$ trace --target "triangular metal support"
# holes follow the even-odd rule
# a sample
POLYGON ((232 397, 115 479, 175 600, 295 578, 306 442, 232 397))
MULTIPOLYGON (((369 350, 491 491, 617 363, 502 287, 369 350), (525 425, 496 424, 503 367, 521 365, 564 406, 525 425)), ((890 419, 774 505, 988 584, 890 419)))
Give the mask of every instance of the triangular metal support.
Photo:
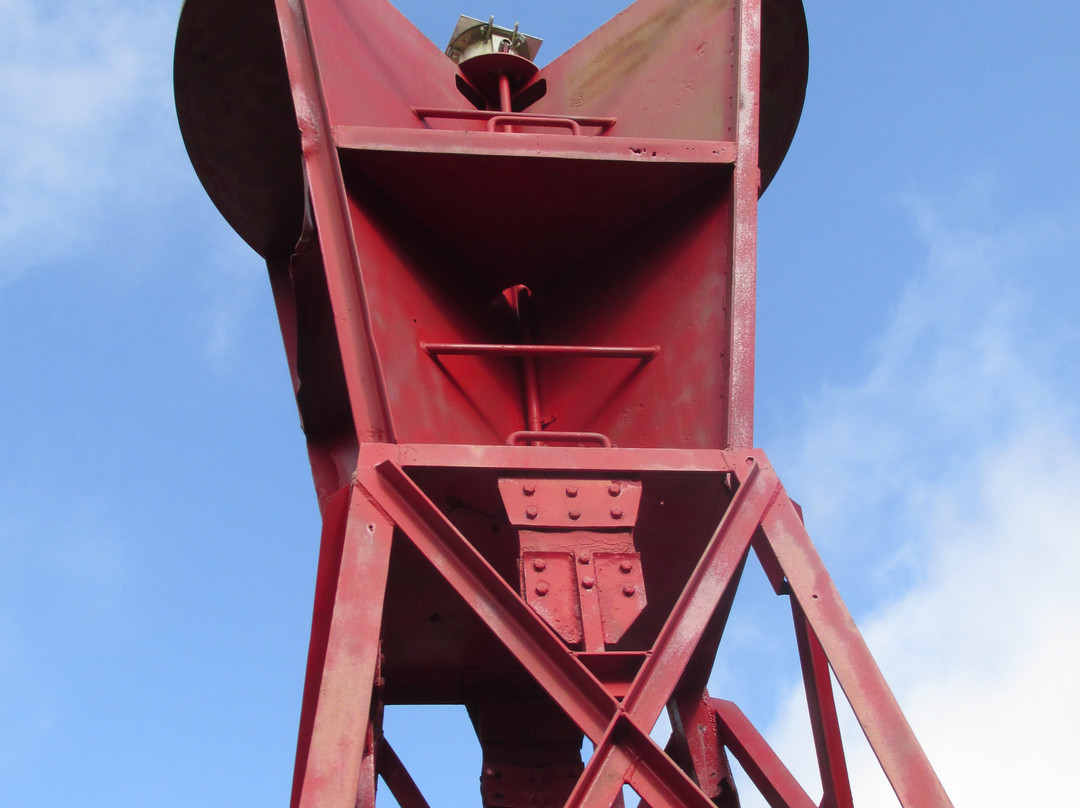
MULTIPOLYGON (((761 451, 687 453, 712 460, 711 473, 730 475, 735 494, 645 659, 620 700, 553 632, 423 492, 402 465, 451 467, 463 461, 451 447, 383 447, 386 458, 358 470, 354 484, 335 498, 324 538, 293 807, 356 808, 366 728, 373 710, 378 650, 369 638, 378 635, 392 534, 408 542, 427 560, 543 690, 596 746, 565 808, 609 808, 628 783, 650 808, 710 808, 719 795, 696 766, 710 750, 690 750, 691 765, 684 769, 648 735, 661 713, 695 679, 692 662, 718 614, 726 613, 750 546, 791 596, 825 793, 823 807, 850 808, 851 800, 831 695, 830 668, 844 691, 904 808, 945 808, 951 805, 810 541, 799 513, 761 451)), ((713 726, 718 744, 733 754, 773 808, 810 808, 815 804, 733 703, 709 697, 701 691, 705 711, 675 708, 683 722, 705 722, 713 726)), ((587 451, 498 447, 465 465, 517 467, 531 454, 530 470, 538 470, 537 456, 587 451)), ((576 455, 573 473, 610 473, 621 451, 606 451, 604 467, 583 468, 576 455)), ((680 452, 662 451, 669 463, 680 452)))

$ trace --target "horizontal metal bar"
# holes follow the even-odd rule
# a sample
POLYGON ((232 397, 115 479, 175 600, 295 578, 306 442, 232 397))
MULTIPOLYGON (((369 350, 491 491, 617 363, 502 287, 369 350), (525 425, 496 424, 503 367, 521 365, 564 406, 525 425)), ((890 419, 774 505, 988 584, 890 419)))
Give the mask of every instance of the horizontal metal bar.
POLYGON ((332 127, 334 143, 340 149, 364 152, 388 152, 523 158, 592 160, 660 164, 728 166, 734 163, 736 151, 734 142, 697 140, 607 136, 601 137, 578 137, 568 132, 532 133, 515 133, 515 137, 506 137, 506 133, 470 130, 377 127, 340 125, 332 127))
POLYGON ((661 352, 660 345, 627 347, 621 346, 587 346, 512 344, 469 344, 421 342, 421 348, 433 356, 439 355, 506 356, 516 357, 539 356, 560 356, 602 358, 633 358, 645 360, 652 359, 661 352))
POLYGON ((572 121, 580 126, 597 127, 606 130, 612 127, 617 121, 616 117, 551 116, 526 113, 505 112, 494 110, 461 110, 446 108, 428 108, 414 107, 413 112, 421 119, 435 118, 465 120, 489 120, 496 117, 512 119, 517 117, 532 119, 544 119, 554 121, 572 121))
POLYGON ((536 431, 517 431, 508 436, 506 443, 511 446, 521 444, 527 441, 541 441, 565 443, 594 443, 606 448, 612 448, 611 439, 601 433, 589 432, 566 432, 534 430, 536 431))
POLYGON ((516 472, 524 471, 557 474, 566 472, 606 474, 630 474, 643 472, 698 473, 716 474, 737 472, 745 463, 745 453, 714 449, 628 448, 613 448, 604 452, 596 452, 593 447, 565 446, 531 446, 428 444, 392 443, 362 443, 358 465, 377 465, 386 460, 410 468, 488 468, 516 472))

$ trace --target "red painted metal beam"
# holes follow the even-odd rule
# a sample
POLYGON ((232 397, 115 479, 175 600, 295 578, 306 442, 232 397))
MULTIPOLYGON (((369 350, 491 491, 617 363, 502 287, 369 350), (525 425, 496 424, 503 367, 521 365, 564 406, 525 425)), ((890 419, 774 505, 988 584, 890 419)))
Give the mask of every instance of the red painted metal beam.
POLYGON ((362 278, 355 270, 359 263, 354 241, 348 201, 341 179, 341 170, 337 152, 332 146, 329 114, 321 80, 314 43, 310 38, 307 3, 275 0, 295 108, 305 112, 298 117, 307 185, 314 221, 318 230, 326 280, 344 368, 345 380, 357 435, 360 441, 380 440, 393 442, 395 435, 380 360, 371 334, 370 321, 362 278))
POLYGON ((761 185, 758 155, 761 57, 761 0, 741 0, 738 4, 738 99, 736 157, 733 182, 734 224, 732 243, 731 301, 728 423, 726 427, 727 445, 736 448, 753 447, 753 417, 756 309, 757 202, 761 185))
POLYGON ((660 633, 650 655, 624 700, 624 709, 643 731, 649 732, 681 680, 684 671, 727 590, 740 571, 751 541, 779 488, 779 482, 770 468, 763 469, 756 463, 749 471, 660 633))
MULTIPOLYGON (((805 76, 805 22, 799 0, 737 0, 732 4, 641 0, 532 77, 524 95, 507 74, 494 77, 487 110, 475 110, 459 91, 464 74, 384 0, 237 0, 221 15, 207 0, 192 0, 184 11, 177 83, 181 125, 199 175, 229 220, 267 259, 325 521, 294 785, 293 808, 370 808, 377 765, 406 808, 427 806, 388 744, 380 744, 380 642, 404 676, 433 676, 404 686, 410 694, 463 693, 461 657, 498 654, 503 667, 536 680, 545 710, 553 701, 597 747, 568 801, 579 808, 611 808, 628 782, 651 808, 712 806, 726 743, 775 807, 808 808, 806 795, 735 706, 706 700, 705 684, 751 544, 777 592, 790 592, 824 790, 823 808, 852 808, 829 677, 832 668, 905 808, 947 808, 948 802, 763 454, 752 450, 757 201, 764 171, 771 177, 795 127, 805 76), (658 487, 633 536, 652 542, 651 569, 634 583, 644 611, 609 634, 594 591, 584 653, 561 641, 514 588, 515 562, 495 490, 499 478, 534 473, 598 483, 606 510, 605 476, 658 487), (235 38, 248 21, 261 39, 242 52, 271 70, 240 112, 225 89, 260 73, 208 48, 235 38), (421 634, 447 669, 416 674, 429 660, 409 644, 382 634, 384 617, 421 634), (678 759, 700 786, 647 736, 665 704, 674 718, 678 759), (485 639, 459 648, 432 628, 445 618, 485 639), (655 552, 666 531, 682 532, 686 553, 655 552), (404 565, 388 582, 392 535, 404 565), (268 166, 287 163, 304 167, 267 180, 268 166), (509 443, 596 443, 599 447, 495 445, 509 443), (636 359, 640 364, 583 362, 592 358, 636 359)), ((616 541, 607 522, 579 531, 586 542, 616 541)), ((578 730, 568 724, 559 743, 576 743, 578 730)), ((580 518, 582 509, 561 504, 566 520, 580 518)))
POLYGON ((701 687, 696 692, 687 688, 685 693, 674 696, 668 704, 668 713, 672 728, 672 737, 669 743, 669 749, 675 744, 676 754, 685 761, 700 788, 721 808, 738 808, 739 802, 730 769, 707 692, 701 687))
POLYGON ((822 782, 823 794, 820 808, 854 808, 847 768, 836 710, 828 661, 820 643, 795 600, 791 600, 791 604, 811 724, 822 782))
POLYGON ((618 706, 597 679, 573 658, 561 641, 502 579, 399 467, 384 462, 376 469, 359 469, 356 481, 386 512, 455 591, 480 617, 543 689, 559 702, 570 718, 596 743, 602 738, 618 706))
POLYGON ((378 774, 384 781, 401 808, 431 808, 426 800, 396 753, 384 736, 379 745, 377 760, 378 774))
POLYGON ((771 508, 762 525, 766 544, 783 570, 793 597, 819 641, 826 657, 903 808, 951 808, 952 804, 873 658, 809 537, 797 512, 784 494, 787 507, 771 508))
POLYGON ((355 808, 378 664, 379 646, 370 638, 379 637, 393 528, 384 514, 355 486, 339 493, 328 505, 321 547, 312 631, 291 805, 295 808, 355 808))
POLYGON ((730 474, 747 468, 745 452, 732 452, 723 450, 612 448, 599 453, 595 448, 571 447, 529 447, 498 445, 478 446, 451 444, 365 444, 360 449, 360 466, 376 466, 387 460, 409 469, 458 469, 529 470, 558 473, 574 470, 588 471, 603 475, 660 472, 696 474, 730 474))
POLYGON ((727 512, 681 601, 656 642, 648 660, 671 660, 672 666, 646 663, 635 678, 621 707, 521 600, 397 466, 385 462, 375 470, 359 470, 356 481, 385 511, 549 694, 596 744, 596 750, 568 804, 585 808, 608 806, 626 781, 654 808, 712 804, 703 792, 647 736, 678 682, 679 676, 744 557, 752 537, 779 487, 774 474, 755 465, 745 476, 746 481, 727 512))
POLYGON ((745 771, 771 808, 818 808, 812 800, 771 748, 736 705, 728 701, 713 699, 710 704, 715 714, 721 738, 745 771))
MULTIPOLYGON (((442 129, 416 129, 338 125, 332 131, 334 145, 343 150, 514 157, 548 160, 613 161, 635 163, 666 163, 730 165, 737 160, 737 148, 733 142, 651 137, 585 137, 554 132, 548 133, 465 131, 442 129)), ((538 118, 531 124, 521 123, 525 126, 537 126, 538 118)))

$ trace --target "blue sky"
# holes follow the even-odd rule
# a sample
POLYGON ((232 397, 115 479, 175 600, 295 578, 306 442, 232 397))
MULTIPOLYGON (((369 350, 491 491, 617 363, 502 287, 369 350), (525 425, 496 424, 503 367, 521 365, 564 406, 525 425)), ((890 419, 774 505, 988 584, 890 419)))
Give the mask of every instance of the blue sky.
MULTIPOLYGON (((1072 148, 1080 123, 1079 10, 1065 1, 876 4, 806 0, 812 58, 806 109, 788 159, 760 204, 757 438, 806 512, 809 529, 956 804, 994 806, 1062 803, 1080 747, 1080 602, 1072 592, 1080 565, 1080 193, 1080 167, 1072 148)), ((200 188, 184 153, 171 108, 171 58, 179 3, 153 0, 0 0, 0 445, 0 804, 20 808, 285 804, 288 798, 317 551, 317 508, 262 262, 229 231, 200 188)), ((741 600, 711 689, 738 700, 800 773, 812 770, 781 603, 751 594, 741 600)), ((621 3, 400 1, 399 7, 442 47, 460 13, 495 16, 545 39, 540 61, 548 61, 623 7, 621 3)), ((430 724, 403 713, 390 716, 387 730, 436 808, 471 804, 479 765, 466 742, 446 753, 426 734, 461 719, 443 710, 430 724)), ((891 805, 886 787, 851 734, 854 784, 864 806, 891 805)))

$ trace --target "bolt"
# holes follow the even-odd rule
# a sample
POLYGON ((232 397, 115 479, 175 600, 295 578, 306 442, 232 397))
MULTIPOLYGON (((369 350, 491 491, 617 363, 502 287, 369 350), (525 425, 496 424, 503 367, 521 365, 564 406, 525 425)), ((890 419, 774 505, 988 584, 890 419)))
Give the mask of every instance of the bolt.
POLYGON ((595 579, 591 577, 585 577, 581 582, 583 587, 587 590, 591 590, 595 585, 595 579))
POLYGON ((484 776, 491 777, 495 775, 495 770, 490 767, 486 767, 483 771, 484 776))
POLYGON ((614 519, 621 519, 623 515, 623 510, 618 507, 612 507, 610 513, 611 517, 614 519))
POLYGON ((578 554, 578 560, 580 564, 586 565, 591 562, 591 553, 588 551, 583 551, 578 554))
POLYGON ((540 582, 536 584, 535 590, 538 595, 542 596, 546 595, 549 591, 549 585, 545 582, 540 582))
POLYGON ((568 486, 565 490, 566 496, 572 498, 577 497, 579 492, 578 488, 574 486, 568 486))
POLYGON ((535 571, 540 572, 544 571, 547 567, 546 561, 541 559, 537 559, 533 561, 533 567, 535 571))
POLYGON ((620 485, 616 482, 612 482, 608 488, 608 492, 612 497, 619 496, 622 490, 620 485))
POLYGON ((580 509, 576 508, 571 508, 568 513, 570 519, 575 520, 579 519, 581 515, 580 509))
POLYGON ((622 561, 620 564, 620 569, 622 573, 627 574, 633 571, 633 566, 632 562, 628 561, 622 561))
POLYGON ((531 496, 535 494, 536 490, 536 485, 532 483, 525 483, 522 487, 523 493, 527 496, 531 496))
POLYGON ((624 585, 622 590, 624 595, 627 597, 630 597, 634 595, 636 591, 636 587, 631 584, 627 584, 629 585, 624 585))
POLYGON ((535 506, 528 506, 525 511, 527 518, 532 519, 536 519, 538 515, 538 508, 535 506))

